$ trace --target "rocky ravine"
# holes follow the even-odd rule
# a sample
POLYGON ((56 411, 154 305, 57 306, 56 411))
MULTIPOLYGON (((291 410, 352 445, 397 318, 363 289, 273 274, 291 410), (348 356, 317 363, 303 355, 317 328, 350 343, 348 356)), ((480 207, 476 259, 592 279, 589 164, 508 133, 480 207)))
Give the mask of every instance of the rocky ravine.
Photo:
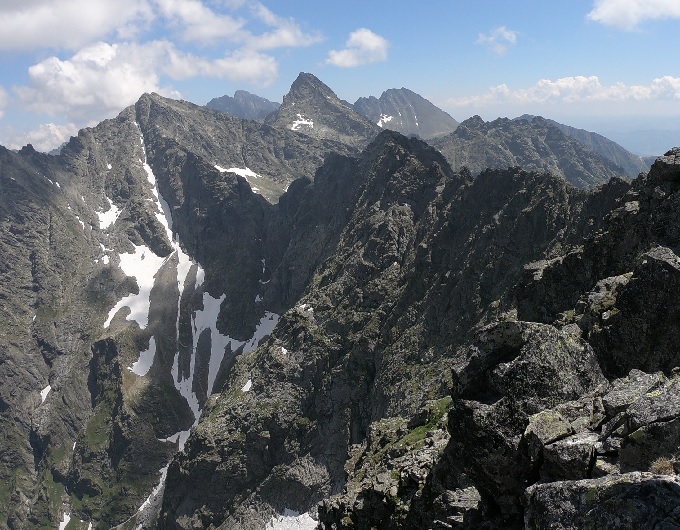
POLYGON ((152 95, 146 95, 116 118, 82 131, 55 158, 26 148, 17 153, 1 150, 1 185, 2 327, 0 339, 0 418, 4 438, 0 448, 0 525, 12 528, 55 528, 69 517, 69 528, 110 528, 134 515, 158 482, 169 457, 181 447, 207 399, 236 352, 255 348, 259 339, 270 332, 278 317, 262 301, 269 270, 266 263, 283 252, 264 236, 271 219, 272 203, 294 179, 311 174, 329 152, 351 152, 350 148, 152 95))
POLYGON ((325 528, 545 528, 574 521, 572 526, 635 527, 642 521, 677 526, 677 480, 672 476, 678 445, 675 273, 678 269, 678 151, 671 152, 631 185, 615 178, 591 192, 582 191, 553 176, 516 169, 454 172, 441 154, 420 141, 384 130, 362 152, 342 142, 342 134, 363 123, 310 78, 302 77, 298 94, 317 92, 338 112, 319 138, 291 130, 285 101, 280 122, 265 125, 148 94, 116 118, 79 133, 56 158, 26 148, 17 153, 0 150, 0 245, 2 333, 0 337, 0 524, 12 528, 255 528, 291 524, 325 528))

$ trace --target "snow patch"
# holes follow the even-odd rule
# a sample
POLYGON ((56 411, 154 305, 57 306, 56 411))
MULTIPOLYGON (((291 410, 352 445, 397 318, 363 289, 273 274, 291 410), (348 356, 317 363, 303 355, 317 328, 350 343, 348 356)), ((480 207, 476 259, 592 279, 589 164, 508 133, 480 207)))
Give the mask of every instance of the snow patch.
POLYGON ((108 328, 113 318, 122 307, 129 307, 130 313, 125 320, 135 320, 142 330, 147 327, 150 302, 150 295, 156 274, 167 259, 156 256, 149 248, 143 245, 138 246, 133 244, 134 252, 120 254, 120 267, 126 275, 136 279, 139 290, 139 294, 130 294, 118 302, 110 311, 103 328, 108 328))
POLYGON ((107 169, 110 170, 112 169, 112 166, 109 162, 107 165, 107 169))
POLYGON ((285 508, 283 515, 276 516, 272 517, 271 521, 266 525, 266 530, 314 530, 319 523, 307 513, 300 514, 299 512, 285 508))
POLYGON ((70 514, 65 512, 62 520, 59 524, 58 530, 64 530, 69 523, 71 518, 70 514))
POLYGON ((43 388, 40 392, 41 396, 41 403, 44 403, 48 395, 52 389, 50 385, 48 384, 47 386, 43 388))
POLYGON ((249 392, 252 387, 252 381, 250 378, 244 385, 241 390, 243 392, 249 392))
POLYGON ((381 114, 379 121, 377 123, 378 126, 382 128, 386 123, 390 122, 393 118, 393 116, 384 114, 381 114))
POLYGON ((75 215, 76 218, 80 224, 83 230, 85 230, 85 224, 80 218, 78 215, 75 215))
POLYGON ((160 479, 158 484, 149 496, 142 505, 138 508, 138 512, 142 512, 148 507, 150 507, 151 503, 162 493, 162 489, 164 489, 166 477, 167 477, 168 465, 160 469, 160 479))
POLYGON ((255 333, 250 341, 245 345, 243 352, 247 353, 256 349, 260 341, 265 337, 271 334, 278 323, 280 316, 272 312, 266 311, 256 327, 255 333))
POLYGON ((179 451, 182 451, 191 431, 187 430, 185 431, 180 431, 166 438, 161 439, 157 439, 162 442, 175 443, 179 443, 179 451))
POLYGON ((213 166, 220 172, 227 172, 234 173, 245 178, 250 186, 252 191, 259 194, 259 188, 255 187, 250 180, 252 178, 256 179, 262 177, 247 167, 245 168, 240 168, 234 167, 227 169, 222 167, 218 165, 213 166))
POLYGON ((151 336, 149 343, 149 348, 141 353, 140 351, 139 359, 131 366, 127 369, 139 376, 145 376, 148 372, 153 363, 155 357, 156 347, 155 338, 151 336))
POLYGON ((313 128, 314 124, 312 119, 307 118, 302 114, 298 113, 297 115, 298 119, 294 121, 291 127, 291 130, 296 131, 300 129, 300 127, 306 127, 313 128))
POLYGON ((122 210, 117 207, 110 198, 105 197, 109 204, 109 209, 105 212, 96 212, 99 219, 100 229, 106 229, 113 225, 119 216, 122 210))
POLYGON ((281 352, 283 355, 287 355, 288 354, 288 350, 285 347, 281 346, 281 352))

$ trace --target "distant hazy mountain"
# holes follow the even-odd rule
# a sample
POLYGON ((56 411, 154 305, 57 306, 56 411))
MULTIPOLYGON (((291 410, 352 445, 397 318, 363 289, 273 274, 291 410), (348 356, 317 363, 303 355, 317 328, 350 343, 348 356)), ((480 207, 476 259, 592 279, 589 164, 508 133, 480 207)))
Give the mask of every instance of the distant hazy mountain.
POLYGON ((627 175, 626 171, 579 141, 567 135, 559 128, 540 117, 535 117, 531 121, 502 118, 486 123, 478 115, 463 121, 454 132, 444 137, 433 140, 432 144, 441 151, 456 171, 466 165, 473 173, 478 173, 487 168, 504 168, 516 166, 529 170, 548 171, 565 179, 577 187, 586 188, 599 185, 613 177, 627 175))
POLYGON ((213 99, 205 105, 208 108, 225 112, 234 116, 242 118, 260 121, 267 115, 277 110, 281 104, 270 101, 265 98, 255 95, 243 90, 237 90, 233 97, 226 95, 213 99))
MULTIPOLYGON (((590 148, 597 153, 624 169, 626 175, 632 178, 636 177, 640 172, 647 171, 650 165, 654 161, 654 157, 641 157, 630 152, 618 144, 599 134, 576 128, 562 124, 550 119, 545 119, 546 122, 558 128, 566 135, 577 140, 590 148)), ((525 114, 514 119, 518 120, 531 121, 538 117, 531 115, 525 114)))
POLYGON ((356 112, 350 104, 339 99, 335 93, 326 85, 313 75, 308 73, 300 73, 277 111, 266 117, 265 123, 276 127, 295 131, 319 139, 336 140, 355 147, 363 147, 378 134, 380 128, 356 112))
POLYGON ((406 88, 390 89, 382 93, 379 99, 373 96, 359 98, 354 105, 355 110, 381 127, 396 131, 406 135, 416 135, 424 139, 429 139, 451 133, 457 128, 458 122, 449 115, 418 94, 406 88))

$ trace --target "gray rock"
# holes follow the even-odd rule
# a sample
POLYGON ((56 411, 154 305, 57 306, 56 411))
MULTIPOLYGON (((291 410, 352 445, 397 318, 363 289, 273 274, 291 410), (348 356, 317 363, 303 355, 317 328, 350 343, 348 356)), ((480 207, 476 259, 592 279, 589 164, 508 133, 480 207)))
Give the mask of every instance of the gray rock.
POLYGON ((562 439, 544 446, 542 451, 543 463, 541 467, 541 480, 545 482, 551 482, 565 480, 576 480, 589 478, 595 457, 595 445, 598 439, 598 434, 590 432, 583 432, 562 439))
POLYGON ((242 90, 237 90, 232 97, 227 95, 212 99, 206 105, 207 108, 227 113, 237 117, 259 121, 263 120, 267 115, 275 111, 279 108, 280 104, 242 90))
POLYGON ((520 167, 536 171, 548 172, 565 179, 575 186, 583 188, 593 187, 603 183, 612 178, 625 176, 624 170, 577 140, 565 134, 559 128, 542 118, 536 118, 530 121, 500 118, 491 122, 485 122, 477 115, 462 122, 455 131, 448 135, 433 140, 432 144, 441 151, 455 170, 466 167, 476 174, 488 168, 520 167))
POLYGON ((620 529, 641 528, 661 528, 668 529, 680 527, 680 478, 655 475, 637 472, 618 475, 613 475, 597 479, 573 481, 565 481, 534 485, 528 488, 525 496, 526 510, 523 527, 533 530, 555 528, 566 530, 579 530, 585 528, 620 529))
POLYGON ((415 135, 425 140, 445 135, 454 131, 459 123, 446 113, 418 94, 405 88, 400 89, 390 89, 382 93, 380 98, 370 97, 359 98, 354 104, 354 108, 357 112, 383 128, 393 130, 408 136, 415 135))
POLYGON ((611 390, 602 397, 602 401, 608 416, 612 417, 625 410, 644 395, 664 384, 665 378, 662 373, 648 374, 634 368, 626 378, 616 379, 612 384, 611 390))

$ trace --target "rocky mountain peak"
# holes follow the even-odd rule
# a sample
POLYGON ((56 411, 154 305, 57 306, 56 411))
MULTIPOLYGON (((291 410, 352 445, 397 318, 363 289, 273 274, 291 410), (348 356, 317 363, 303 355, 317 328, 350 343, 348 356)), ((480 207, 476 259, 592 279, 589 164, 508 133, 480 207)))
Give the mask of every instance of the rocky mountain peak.
POLYGON ((302 72, 293 83, 289 92, 284 96, 282 105, 278 110, 267 117, 265 123, 278 128, 283 128, 317 138, 339 141, 358 148, 366 146, 371 139, 379 132, 380 128, 356 112, 349 103, 340 100, 332 90, 312 74, 302 72))
POLYGON ((566 180, 577 187, 586 188, 599 185, 614 177, 627 174, 621 167, 594 151, 590 147, 567 135, 547 120, 536 118, 529 121, 500 118, 486 123, 480 116, 475 115, 461 123, 453 133, 430 142, 441 151, 455 170, 465 166, 473 173, 478 173, 487 168, 495 168, 520 167, 536 171, 549 172, 566 180))
POLYGON ((680 488, 680 356, 680 149, 672 149, 632 183, 615 177, 592 190, 576 189, 561 176, 610 175, 596 155, 545 120, 469 119, 437 146, 367 122, 311 74, 301 74, 268 125, 148 93, 113 119, 80 131, 57 156, 0 148, 0 488, 0 528, 217 529, 294 528, 491 529, 680 527, 680 488), (499 164, 500 169, 452 170, 466 152, 466 163, 499 164))
POLYGON ((237 90, 232 97, 226 95, 213 99, 206 104, 207 108, 221 111, 242 118, 260 121, 264 119, 267 115, 277 110, 280 104, 243 90, 237 90))
POLYGON ((556 127, 566 135, 578 141, 588 147, 601 156, 607 159, 624 170, 626 175, 631 178, 635 178, 640 173, 647 170, 654 161, 654 157, 641 157, 628 151, 618 144, 599 134, 582 129, 575 128, 558 122, 535 115, 523 114, 512 121, 519 121, 534 122, 538 124, 549 125, 556 127))
POLYGON ((380 127, 397 131, 405 135, 416 135, 424 139, 430 139, 453 132, 459 123, 445 112, 420 95, 406 88, 390 89, 383 92, 379 99, 372 96, 365 98, 359 98, 354 105, 355 110, 370 119, 380 127))

